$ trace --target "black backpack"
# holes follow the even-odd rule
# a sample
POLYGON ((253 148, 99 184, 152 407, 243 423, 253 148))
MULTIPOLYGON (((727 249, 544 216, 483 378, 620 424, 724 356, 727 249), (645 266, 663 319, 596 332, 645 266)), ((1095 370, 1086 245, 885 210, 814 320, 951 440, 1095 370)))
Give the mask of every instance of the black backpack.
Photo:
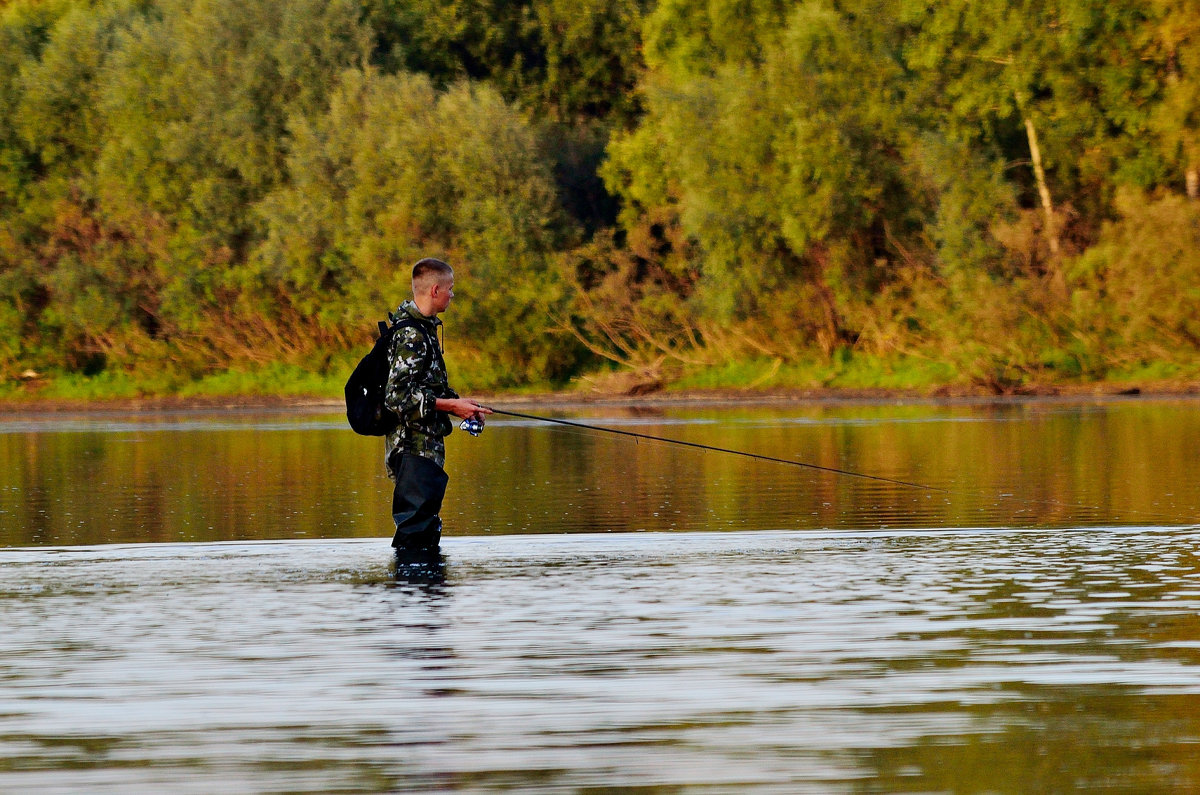
POLYGON ((398 427, 400 418, 383 403, 390 368, 389 351, 393 337, 398 329, 416 326, 415 322, 410 317, 400 321, 389 312, 390 327, 382 321, 378 323, 380 334, 372 348, 360 361, 345 384, 345 394, 347 418, 352 429, 358 434, 370 436, 386 436, 398 427))

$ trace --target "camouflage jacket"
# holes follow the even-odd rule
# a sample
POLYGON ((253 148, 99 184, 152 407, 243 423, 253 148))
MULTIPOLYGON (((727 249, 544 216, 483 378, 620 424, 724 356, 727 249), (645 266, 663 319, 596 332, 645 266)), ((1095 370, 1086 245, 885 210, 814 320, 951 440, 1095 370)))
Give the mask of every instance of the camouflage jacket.
POLYGON ((414 319, 416 327, 401 328, 394 335, 389 353, 390 369, 385 392, 385 404, 401 418, 398 428, 387 436, 386 454, 389 459, 394 450, 419 455, 430 459, 440 466, 444 466, 445 454, 444 437, 451 432, 453 425, 449 414, 435 409, 437 398, 455 398, 459 396, 449 387, 447 371, 437 339, 437 330, 442 321, 422 315, 413 301, 407 300, 398 309, 399 320, 414 319))

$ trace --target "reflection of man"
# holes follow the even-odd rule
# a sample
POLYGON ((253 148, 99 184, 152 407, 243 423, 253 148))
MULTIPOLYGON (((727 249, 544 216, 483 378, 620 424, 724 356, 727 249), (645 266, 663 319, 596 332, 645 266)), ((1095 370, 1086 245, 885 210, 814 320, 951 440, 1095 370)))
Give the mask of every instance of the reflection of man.
POLYGON ((405 301, 398 310, 400 328, 395 332, 389 352, 390 368, 384 403, 399 416, 400 424, 387 438, 386 470, 395 483, 392 508, 396 531, 392 544, 397 550, 436 550, 439 544, 441 527, 440 510, 448 479, 444 471, 445 437, 453 430, 450 415, 481 420, 492 411, 471 400, 461 398, 449 387, 448 376, 436 334, 441 321, 437 316, 447 309, 453 297, 453 269, 441 260, 426 258, 415 264, 412 274, 413 299, 405 301))

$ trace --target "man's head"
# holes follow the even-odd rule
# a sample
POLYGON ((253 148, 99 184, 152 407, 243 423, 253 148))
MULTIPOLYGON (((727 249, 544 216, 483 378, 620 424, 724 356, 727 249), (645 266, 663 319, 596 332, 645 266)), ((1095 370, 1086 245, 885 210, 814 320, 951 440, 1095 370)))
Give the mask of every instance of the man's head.
POLYGON ((446 262, 433 258, 423 258, 414 265, 412 273, 412 287, 414 300, 419 311, 428 317, 434 317, 447 309, 453 296, 454 275, 453 270, 446 262))

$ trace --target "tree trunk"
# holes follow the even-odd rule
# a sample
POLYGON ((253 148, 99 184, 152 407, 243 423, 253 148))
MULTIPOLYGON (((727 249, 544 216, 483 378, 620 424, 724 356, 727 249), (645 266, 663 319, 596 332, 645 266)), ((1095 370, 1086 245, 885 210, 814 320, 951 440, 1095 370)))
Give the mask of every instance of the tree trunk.
POLYGON ((1200 166, 1189 166, 1185 171, 1185 176, 1186 194, 1189 199, 1195 200, 1200 199, 1200 166))
POLYGON ((1045 231, 1051 254, 1057 260, 1060 249, 1056 228, 1053 204, 1047 184, 1038 141, 1036 131, 1031 119, 1027 115, 1024 120, 1037 187, 1045 217, 1045 231))

